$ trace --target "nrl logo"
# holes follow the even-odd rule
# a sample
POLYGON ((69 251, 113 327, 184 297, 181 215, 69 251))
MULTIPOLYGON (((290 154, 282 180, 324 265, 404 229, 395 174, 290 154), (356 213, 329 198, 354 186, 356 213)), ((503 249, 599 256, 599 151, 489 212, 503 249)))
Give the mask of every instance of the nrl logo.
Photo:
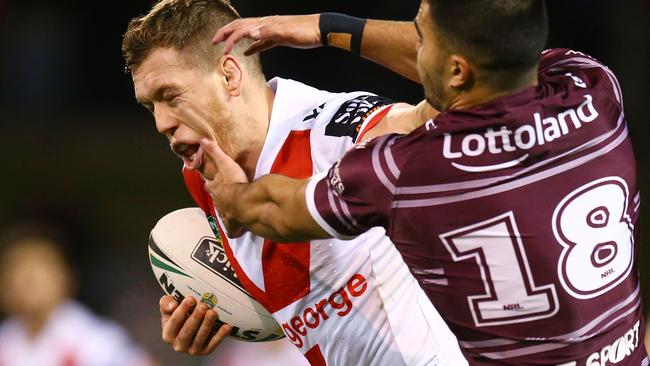
POLYGON ((218 302, 217 296, 212 293, 206 293, 204 294, 203 295, 201 301, 202 302, 208 305, 209 308, 212 309, 215 307, 218 302))

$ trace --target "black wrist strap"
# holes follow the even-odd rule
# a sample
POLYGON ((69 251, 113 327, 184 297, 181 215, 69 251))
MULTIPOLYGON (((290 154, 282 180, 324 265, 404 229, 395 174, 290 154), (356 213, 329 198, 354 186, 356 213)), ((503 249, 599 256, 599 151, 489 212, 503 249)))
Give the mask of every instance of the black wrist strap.
POLYGON ((321 41, 324 47, 331 46, 335 46, 346 49, 356 54, 360 54, 361 48, 361 41, 364 28, 367 20, 337 13, 321 13, 319 24, 321 35, 321 41))

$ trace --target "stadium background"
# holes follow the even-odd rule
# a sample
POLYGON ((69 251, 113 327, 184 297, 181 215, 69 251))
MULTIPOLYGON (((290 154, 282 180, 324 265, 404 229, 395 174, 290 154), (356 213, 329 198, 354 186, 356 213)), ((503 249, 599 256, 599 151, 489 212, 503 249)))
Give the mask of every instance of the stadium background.
MULTIPOLYGON (((19 221, 38 220, 54 223, 68 232, 68 252, 80 278, 79 298, 99 313, 117 320, 164 365, 195 365, 201 360, 176 356, 161 342, 157 303, 160 292, 148 267, 146 243, 149 230, 160 216, 175 209, 193 205, 180 179, 180 162, 170 153, 164 138, 155 133, 152 117, 134 101, 130 76, 124 74, 120 48, 121 38, 129 19, 148 10, 152 2, 143 0, 91 1, 0 1, 0 126, 2 178, 0 182, 0 228, 19 221)), ((610 66, 619 77, 624 93, 627 118, 636 149, 642 192, 650 192, 650 149, 646 140, 650 132, 646 86, 650 81, 650 28, 646 20, 650 5, 647 0, 548 1, 551 25, 548 47, 568 47, 588 53, 610 66)), ((276 49, 263 55, 266 75, 292 78, 329 90, 370 90, 397 100, 416 102, 422 97, 421 88, 371 63, 335 50, 308 51, 276 49)), ((418 1, 325 1, 315 2, 280 0, 270 1, 232 0, 243 16, 310 13, 328 10, 381 19, 412 19, 418 6, 418 1)), ((646 269, 650 259, 650 252, 642 243, 641 266, 646 302, 650 293, 650 275, 646 269)), ((650 231, 650 215, 645 211, 642 226, 650 231)))

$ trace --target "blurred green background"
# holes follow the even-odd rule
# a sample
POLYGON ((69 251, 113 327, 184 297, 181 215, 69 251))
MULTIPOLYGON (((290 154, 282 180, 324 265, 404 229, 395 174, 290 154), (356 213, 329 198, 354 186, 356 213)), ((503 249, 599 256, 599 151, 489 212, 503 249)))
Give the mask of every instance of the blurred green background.
MULTIPOLYGON (((130 18, 146 12, 152 3, 148 1, 87 2, 66 0, 55 2, 35 0, 30 2, 0 1, 0 137, 2 141, 0 193, 0 226, 27 220, 42 220, 61 226, 69 235, 67 248, 80 280, 78 297, 99 313, 117 320, 164 365, 199 364, 205 360, 175 355, 161 340, 157 305, 161 292, 150 271, 146 253, 146 244, 149 231, 160 217, 173 210, 193 205, 180 177, 181 163, 171 154, 164 138, 156 134, 152 117, 134 102, 130 76, 124 74, 120 50, 121 37, 130 18)), ((649 136, 646 87, 650 81, 650 28, 647 22, 650 6, 648 0, 596 1, 548 1, 551 24, 549 47, 568 47, 588 53, 605 63, 618 75, 624 94, 627 118, 637 153, 641 192, 650 190, 650 146, 643 140, 649 136)), ((369 90, 397 100, 416 102, 423 96, 420 87, 368 62, 335 50, 308 51, 277 49, 266 53, 263 58, 267 77, 280 76, 296 79, 330 91, 369 90)), ((334 11, 382 19, 413 19, 418 6, 418 1, 321 1, 317 2, 232 0, 243 16, 334 11)), ((650 293, 650 276, 645 269, 649 261, 650 251, 641 243, 641 270, 646 298, 650 293)), ((650 229, 649 214, 643 213, 642 218, 645 231, 650 229)))

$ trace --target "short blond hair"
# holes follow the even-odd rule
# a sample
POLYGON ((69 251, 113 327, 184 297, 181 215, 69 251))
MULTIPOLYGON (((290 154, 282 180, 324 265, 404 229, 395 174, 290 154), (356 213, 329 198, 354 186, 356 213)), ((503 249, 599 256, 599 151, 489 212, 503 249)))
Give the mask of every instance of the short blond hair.
MULTIPOLYGON (((145 15, 134 18, 129 22, 122 44, 122 51, 125 62, 125 72, 130 72, 137 68, 154 48, 173 48, 186 53, 202 61, 216 61, 222 51, 222 47, 211 45, 211 40, 217 30, 240 17, 228 0, 161 0, 145 15)), ((244 56, 243 51, 251 42, 245 39, 234 48, 233 52, 250 70, 263 76, 259 55, 244 56)))

